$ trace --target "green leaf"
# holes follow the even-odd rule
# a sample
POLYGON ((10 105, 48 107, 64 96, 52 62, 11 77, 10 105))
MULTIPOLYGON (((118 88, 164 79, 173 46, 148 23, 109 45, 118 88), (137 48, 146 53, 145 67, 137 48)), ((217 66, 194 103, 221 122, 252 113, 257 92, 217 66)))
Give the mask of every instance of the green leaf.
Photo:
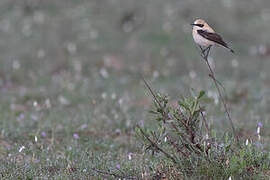
POLYGON ((190 109, 187 103, 179 101, 178 100, 178 104, 183 107, 186 108, 184 109, 189 111, 190 109))
POLYGON ((203 97, 205 95, 205 91, 200 91, 200 92, 197 98, 199 99, 203 97))
POLYGON ((231 145, 232 144, 227 144, 225 147, 225 152, 228 153, 230 149, 231 145))
POLYGON ((158 121, 162 121, 164 119, 160 117, 159 117, 155 119, 158 121))
POLYGON ((142 133, 140 131, 140 127, 135 127, 135 132, 139 134, 142 133))

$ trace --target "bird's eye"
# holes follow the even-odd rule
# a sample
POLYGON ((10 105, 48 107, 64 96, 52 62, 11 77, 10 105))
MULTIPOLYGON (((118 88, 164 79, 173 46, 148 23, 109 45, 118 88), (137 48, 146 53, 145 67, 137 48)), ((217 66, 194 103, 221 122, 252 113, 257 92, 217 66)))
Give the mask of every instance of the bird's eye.
POLYGON ((205 26, 202 24, 197 24, 197 26, 201 27, 205 26))

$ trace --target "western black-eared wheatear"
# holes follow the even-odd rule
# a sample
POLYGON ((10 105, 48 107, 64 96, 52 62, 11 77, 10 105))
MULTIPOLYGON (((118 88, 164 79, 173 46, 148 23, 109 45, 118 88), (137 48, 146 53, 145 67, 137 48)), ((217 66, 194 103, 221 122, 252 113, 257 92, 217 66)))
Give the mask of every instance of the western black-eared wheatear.
POLYGON ((198 44, 201 49, 203 54, 204 54, 204 52, 208 50, 207 54, 208 54, 211 47, 216 44, 220 45, 228 49, 233 53, 235 52, 228 46, 226 42, 223 41, 222 37, 218 34, 202 19, 197 19, 191 25, 193 26, 193 30, 192 32, 193 38, 196 44, 198 44))

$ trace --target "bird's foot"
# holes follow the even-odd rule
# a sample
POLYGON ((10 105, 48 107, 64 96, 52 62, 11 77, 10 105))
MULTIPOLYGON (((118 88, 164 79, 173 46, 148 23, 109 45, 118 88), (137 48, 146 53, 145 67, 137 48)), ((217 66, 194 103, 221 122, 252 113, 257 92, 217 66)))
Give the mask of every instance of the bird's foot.
POLYGON ((206 59, 208 58, 211 47, 212 46, 208 46, 208 47, 204 49, 200 47, 202 52, 202 56, 205 60, 206 59))

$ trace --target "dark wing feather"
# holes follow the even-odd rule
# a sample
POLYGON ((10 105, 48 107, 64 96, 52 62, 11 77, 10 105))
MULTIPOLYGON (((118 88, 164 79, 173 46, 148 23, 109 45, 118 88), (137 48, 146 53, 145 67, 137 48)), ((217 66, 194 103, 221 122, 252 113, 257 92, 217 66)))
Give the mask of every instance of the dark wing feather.
POLYGON ((215 33, 208 32, 203 30, 197 30, 198 34, 207 39, 214 42, 219 44, 227 48, 229 48, 228 46, 223 40, 219 34, 215 33))

